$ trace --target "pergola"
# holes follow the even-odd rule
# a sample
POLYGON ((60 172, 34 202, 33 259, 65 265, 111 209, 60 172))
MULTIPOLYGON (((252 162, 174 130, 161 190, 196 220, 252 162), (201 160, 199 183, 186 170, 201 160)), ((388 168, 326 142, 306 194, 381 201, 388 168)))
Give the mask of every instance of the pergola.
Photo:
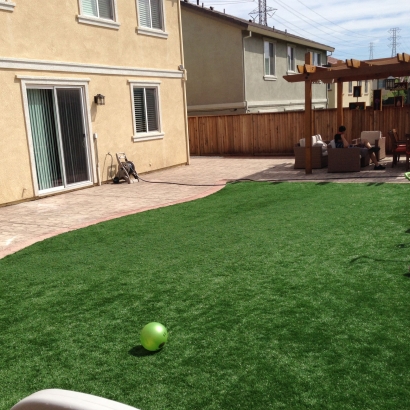
POLYGON ((390 76, 397 77, 410 76, 410 55, 404 53, 400 53, 395 57, 362 61, 351 59, 344 61, 339 60, 336 64, 325 66, 314 66, 312 63, 312 57, 310 52, 305 54, 305 64, 297 66, 299 74, 287 75, 282 78, 289 82, 305 82, 305 131, 304 129, 306 152, 306 174, 312 174, 312 162, 311 137, 313 133, 312 106, 312 83, 337 83, 337 122, 339 126, 343 124, 343 83, 353 81, 380 79, 386 78, 390 76))

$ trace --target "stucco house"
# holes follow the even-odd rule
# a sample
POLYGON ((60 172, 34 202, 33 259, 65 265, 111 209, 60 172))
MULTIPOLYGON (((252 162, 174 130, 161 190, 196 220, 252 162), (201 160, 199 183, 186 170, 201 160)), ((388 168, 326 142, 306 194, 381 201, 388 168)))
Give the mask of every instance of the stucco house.
MULTIPOLYGON (((182 21, 185 63, 188 72, 187 95, 188 115, 237 114, 241 113, 274 112, 290 110, 304 110, 304 85, 299 83, 292 84, 284 80, 283 76, 292 73, 297 73, 297 65, 305 64, 305 53, 311 52, 314 65, 323 65, 327 63, 327 52, 333 52, 334 48, 269 27, 239 18, 208 8, 182 0, 182 21)), ((313 105, 315 109, 327 108, 327 90, 325 84, 315 84, 313 88, 313 105)))
POLYGON ((102 183, 114 177, 117 163, 114 153, 123 152, 135 163, 138 173, 189 163, 189 153, 185 93, 186 75, 183 56, 180 5, 172 0, 49 0, 46 9, 33 0, 0 0, 0 178, 1 182, 0 201, 2 205, 102 183))
MULTIPOLYGON (((364 102, 367 107, 372 105, 372 100, 374 85, 374 81, 370 80, 364 80, 362 81, 351 81, 343 83, 343 107, 348 108, 350 103, 364 102), (361 95, 357 97, 353 94, 356 86, 361 86, 361 95)), ((328 100, 329 104, 328 108, 337 108, 337 83, 327 83, 328 93, 328 100)), ((340 61, 330 56, 329 55, 328 60, 328 64, 336 64, 340 63, 340 61)))

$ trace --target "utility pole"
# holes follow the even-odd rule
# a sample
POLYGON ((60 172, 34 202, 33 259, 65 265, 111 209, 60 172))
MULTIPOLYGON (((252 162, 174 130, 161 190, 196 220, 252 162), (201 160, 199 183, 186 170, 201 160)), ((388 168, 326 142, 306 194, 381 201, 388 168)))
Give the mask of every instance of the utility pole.
POLYGON ((253 22, 258 18, 258 22, 259 24, 267 26, 268 25, 267 20, 268 17, 272 17, 274 13, 277 9, 271 8, 273 7, 268 7, 266 3, 267 0, 258 0, 258 8, 249 13, 249 14, 252 18, 253 22))
POLYGON ((389 30, 389 34, 390 32, 392 36, 388 39, 392 42, 388 45, 392 47, 392 52, 391 57, 395 57, 397 54, 396 47, 401 44, 399 43, 397 43, 397 38, 398 39, 401 37, 396 34, 402 30, 399 28, 393 28, 389 30))
POLYGON ((372 60, 373 58, 373 42, 370 42, 370 48, 369 46, 370 51, 369 60, 372 60))

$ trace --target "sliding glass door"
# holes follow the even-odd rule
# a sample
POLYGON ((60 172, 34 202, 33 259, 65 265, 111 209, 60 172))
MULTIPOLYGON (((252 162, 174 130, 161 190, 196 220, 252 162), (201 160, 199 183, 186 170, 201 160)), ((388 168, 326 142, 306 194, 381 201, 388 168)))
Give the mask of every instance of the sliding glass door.
POLYGON ((27 88, 27 94, 33 150, 38 186, 40 193, 64 188, 74 184, 90 181, 89 150, 85 130, 81 88, 54 88, 27 88))

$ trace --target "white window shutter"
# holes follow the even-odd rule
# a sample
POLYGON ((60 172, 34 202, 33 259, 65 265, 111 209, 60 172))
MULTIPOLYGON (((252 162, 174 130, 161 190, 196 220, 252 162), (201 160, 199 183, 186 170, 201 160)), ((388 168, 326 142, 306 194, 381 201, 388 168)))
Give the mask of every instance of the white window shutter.
POLYGON ((151 21, 150 4, 149 0, 138 0, 139 12, 139 19, 140 25, 146 27, 150 27, 151 29, 151 21))
POLYGON ((144 91, 146 91, 146 99, 148 131, 157 131, 158 129, 157 113, 156 100, 156 90, 154 89, 148 88, 144 91))
POLYGON ((158 29, 162 29, 162 15, 161 4, 162 0, 150 0, 151 4, 152 24, 152 28, 158 29))
POLYGON ((112 0, 98 0, 99 12, 99 17, 101 18, 113 20, 114 16, 113 15, 112 4, 112 0))
POLYGON ((82 0, 82 11, 84 15, 88 15, 96 17, 98 17, 98 14, 96 0, 82 0))
POLYGON ((134 109, 136 129, 136 132, 145 132, 147 131, 146 126, 145 111, 144 90, 143 88, 134 88, 134 109))

